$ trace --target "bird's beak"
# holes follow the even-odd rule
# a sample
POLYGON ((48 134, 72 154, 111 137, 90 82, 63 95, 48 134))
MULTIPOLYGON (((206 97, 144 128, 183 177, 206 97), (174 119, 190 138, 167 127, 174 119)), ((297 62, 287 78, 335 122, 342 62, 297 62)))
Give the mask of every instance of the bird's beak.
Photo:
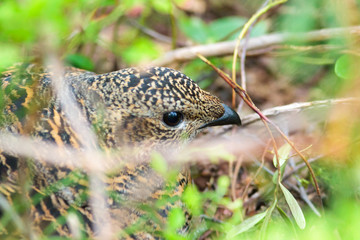
POLYGON ((200 129, 211 126, 215 126, 228 125, 232 124, 241 125, 241 121, 239 116, 236 112, 226 105, 224 104, 222 104, 225 110, 224 114, 219 118, 201 126, 199 129, 200 129))

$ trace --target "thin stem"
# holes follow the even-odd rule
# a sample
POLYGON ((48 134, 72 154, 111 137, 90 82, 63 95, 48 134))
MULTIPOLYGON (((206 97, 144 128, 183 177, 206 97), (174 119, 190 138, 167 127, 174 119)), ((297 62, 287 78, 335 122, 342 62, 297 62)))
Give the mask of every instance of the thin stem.
MULTIPOLYGON (((99 152, 100 150, 96 136, 79 107, 72 93, 71 93, 69 84, 65 80, 65 71, 60 61, 54 55, 48 54, 48 62, 51 67, 49 68, 54 72, 52 84, 55 91, 59 98, 62 109, 71 127, 79 138, 81 144, 86 151, 94 151, 99 152)), ((111 233, 110 216, 107 210, 108 210, 105 198, 105 185, 101 180, 104 174, 103 172, 95 171, 90 171, 89 174, 91 195, 89 201, 92 208, 92 212, 95 220, 94 225, 95 232, 98 232, 97 239, 112 239, 111 233)), ((90 162, 101 169, 102 159, 94 156, 79 159, 79 161, 90 162)))
MULTIPOLYGON (((256 22, 254 21, 250 26, 246 34, 244 42, 242 48, 240 62, 240 69, 241 85, 244 90, 246 90, 246 81, 245 64, 247 49, 248 44, 250 37, 251 32, 256 22)), ((261 9, 268 5, 269 1, 270 0, 266 0, 262 5, 260 8, 261 9)), ((240 111, 242 107, 244 102, 242 101, 241 101, 237 109, 239 111, 240 111)))
MULTIPOLYGON (((237 39, 235 47, 233 56, 232 69, 232 80, 235 84, 236 82, 236 63, 239 49, 241 41, 244 37, 253 23, 255 23, 258 18, 262 15, 266 13, 271 8, 283 3, 287 1, 288 0, 278 0, 280 1, 273 2, 267 5, 256 12, 245 24, 237 39)), ((232 99, 232 103, 234 109, 235 107, 235 91, 233 90, 232 99)))

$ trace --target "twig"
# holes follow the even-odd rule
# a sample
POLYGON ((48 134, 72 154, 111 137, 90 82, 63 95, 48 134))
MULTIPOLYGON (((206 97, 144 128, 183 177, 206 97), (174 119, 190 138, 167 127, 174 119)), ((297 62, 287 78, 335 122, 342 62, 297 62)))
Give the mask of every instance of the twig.
MULTIPOLYGON (((288 105, 280 106, 264 110, 264 111, 261 112, 267 117, 272 117, 285 113, 295 113, 300 112, 306 109, 317 108, 315 109, 322 107, 330 107, 336 104, 341 104, 358 103, 360 102, 360 98, 342 98, 340 99, 333 99, 323 100, 308 102, 293 103, 288 105)), ((243 127, 251 124, 255 122, 260 120, 260 118, 258 114, 254 113, 246 116, 242 118, 242 125, 243 127)))
MULTIPOLYGON (((254 38, 250 38, 247 48, 248 51, 271 47, 270 46, 282 44, 291 41, 295 41, 298 43, 321 41, 339 37, 343 38, 350 35, 360 35, 360 26, 352 26, 354 27, 321 29, 304 33, 276 33, 254 38)), ((157 66, 167 66, 174 62, 179 62, 188 61, 197 58, 197 54, 201 54, 205 57, 216 56, 220 56, 232 54, 236 45, 236 41, 227 41, 223 42, 195 46, 182 48, 167 52, 162 57, 157 59, 150 63, 150 65, 157 66)), ((243 42, 240 42, 239 48, 243 48, 243 42)))

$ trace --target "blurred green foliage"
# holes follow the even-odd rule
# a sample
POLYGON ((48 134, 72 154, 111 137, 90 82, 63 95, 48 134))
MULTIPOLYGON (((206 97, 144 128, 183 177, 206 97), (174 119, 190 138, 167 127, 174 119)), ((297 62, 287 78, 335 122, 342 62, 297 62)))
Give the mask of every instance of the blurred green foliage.
MULTIPOLYGON (((183 9, 179 6, 186 0, 76 0, 26 0, 22 1, 2 0, 0 4, 0 72, 17 62, 46 62, 46 58, 53 53, 70 65, 92 71, 108 71, 123 67, 141 65, 159 57, 171 49, 170 42, 175 40, 179 45, 212 43, 236 39, 241 29, 247 20, 260 5, 260 1, 217 1, 213 4, 220 8, 202 14, 183 9), (147 30, 153 30, 167 37, 167 41, 152 37, 143 30, 130 24, 131 20, 135 20, 147 30)), ((321 219, 305 208, 306 229, 301 232, 288 215, 289 211, 280 209, 277 214, 273 214, 265 239, 290 239, 295 235, 300 239, 342 239, 360 239, 360 231, 357 226, 360 220, 359 195, 359 149, 351 149, 351 164, 346 163, 333 166, 317 166, 317 174, 329 193, 326 203, 326 213, 321 219)), ((305 44, 294 41, 286 43, 283 49, 274 50, 275 56, 271 56, 271 63, 266 66, 272 81, 283 79, 295 87, 310 86, 308 99, 323 99, 336 97, 346 87, 351 87, 356 74, 359 58, 354 54, 347 53, 346 47, 348 43, 343 37, 314 44, 305 44)), ((190 234, 189 239, 195 239, 208 230, 217 231, 219 238, 252 239, 259 237, 269 206, 246 222, 241 200, 232 201, 229 197, 230 179, 226 175, 217 179, 215 190, 200 192, 195 185, 189 185, 182 197, 194 218, 205 218, 190 234), (220 223, 213 220, 219 206, 232 210, 232 215, 220 223)), ((252 37, 261 36, 270 32, 291 33, 307 32, 316 29, 342 26, 340 10, 325 0, 292 0, 270 13, 268 19, 261 19, 250 32, 252 37)), ((200 60, 195 59, 181 65, 183 72, 190 76, 204 88, 210 87, 216 79, 216 74, 200 60)), ((185 222, 182 209, 175 208, 170 212, 168 225, 163 235, 169 239, 179 239, 178 228, 185 222)), ((177 176, 160 156, 153 156, 152 167, 169 180, 177 176)), ((232 58, 226 57, 209 58, 217 66, 230 73, 232 66, 232 58)), ((266 176, 268 191, 264 193, 265 201, 272 203, 274 187, 271 180, 277 177, 266 176)), ((352 133, 354 140, 360 134, 360 127, 355 126, 352 133)), ((4 90, 0 89, 0 108, 3 109, 4 90)), ((8 214, 0 220, 4 226, 11 220, 8 214)), ((64 185, 74 183, 66 178, 64 185)), ((298 180, 304 183, 309 182, 308 178, 298 180)), ((50 226, 48 232, 53 232, 54 226, 50 226)), ((359 6, 359 1, 354 1, 354 6, 359 6)), ((38 201, 41 196, 36 196, 33 201, 38 201)), ((290 193, 282 191, 288 198, 290 193)), ((292 198, 289 205, 295 205, 292 198)), ((67 219, 58 219, 61 223, 67 219)), ((134 229, 143 227, 139 224, 134 229)), ((287 156, 282 160, 287 161, 287 156)))
MULTIPOLYGON (((8 0, 3 0, 0 5, 0 48, 2 53, 2 57, 0 61, 0 70, 12 65, 17 62, 34 60, 38 59, 43 60, 47 55, 52 53, 64 58, 73 66, 85 68, 92 71, 94 63, 90 63, 91 56, 86 56, 80 50, 87 44, 93 44, 93 47, 100 46, 116 51, 116 47, 100 37, 100 33, 105 28, 122 19, 125 14, 137 7, 146 9, 140 11, 147 12, 152 9, 163 14, 168 14, 171 9, 172 1, 162 1, 152 0, 149 5, 147 0, 142 0, 134 1, 126 0, 121 2, 113 0, 104 1, 100 0, 80 0, 76 1, 58 0, 51 1, 41 0, 18 1, 8 0)), ((119 35, 124 38, 126 46, 122 46, 120 38, 120 57, 123 57, 125 62, 129 64, 133 64, 145 59, 153 59, 159 55, 159 51, 149 37, 138 37, 139 34, 133 34, 131 39, 126 40, 129 30, 127 30, 119 35)))
MULTIPOLYGON (((309 44, 303 49, 304 44, 295 41, 289 42, 296 53, 284 54, 284 57, 278 59, 279 71, 293 77, 289 80, 296 84, 310 84, 318 74, 323 76, 313 88, 310 93, 310 99, 321 99, 334 97, 340 93, 344 83, 339 78, 339 74, 335 75, 333 71, 335 63, 340 56, 342 48, 347 45, 345 38, 334 38, 320 43, 316 45, 309 44)), ((299 33, 325 28, 341 27, 340 17, 343 9, 336 8, 338 4, 329 4, 329 1, 324 0, 304 1, 298 0, 288 1, 282 14, 275 18, 275 25, 280 32, 299 33)))
POLYGON ((65 59, 65 62, 74 67, 86 70, 93 71, 94 69, 94 65, 92 61, 87 57, 83 55, 79 54, 68 54, 65 59))
MULTIPOLYGON (((187 37, 195 42, 200 43, 208 43, 221 41, 228 40, 235 40, 238 36, 244 24, 246 23, 247 19, 242 17, 231 16, 229 17, 224 17, 213 21, 208 24, 204 22, 201 18, 195 17, 183 17, 179 19, 179 28, 187 37)), ((255 26, 251 32, 251 36, 256 37, 265 34, 267 31, 267 26, 266 22, 262 21, 255 26)))

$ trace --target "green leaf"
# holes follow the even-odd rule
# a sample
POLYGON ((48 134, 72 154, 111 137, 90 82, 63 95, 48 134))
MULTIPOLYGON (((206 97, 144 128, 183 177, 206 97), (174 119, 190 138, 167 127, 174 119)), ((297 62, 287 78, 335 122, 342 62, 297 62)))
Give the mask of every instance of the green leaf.
POLYGON ((268 225, 271 219, 271 216, 277 204, 277 200, 276 197, 273 203, 272 201, 272 205, 266 210, 266 215, 261 227, 260 232, 260 239, 265 239, 266 232, 268 227, 268 225))
MULTIPOLYGON (((206 24, 202 19, 194 17, 190 18, 185 17, 180 19, 179 26, 182 31, 186 36, 194 41, 199 43, 216 42, 222 40, 233 40, 237 38, 241 30, 243 25, 246 23, 247 19, 240 17, 231 16, 233 17, 226 17, 218 19, 213 21, 209 24, 206 24)), ((255 25, 251 32, 251 36, 258 36, 262 35, 267 32, 268 26, 265 21, 263 21, 255 25)))
POLYGON ((239 199, 234 200, 236 201, 232 201, 232 200, 227 203, 226 206, 228 208, 231 210, 234 210, 242 208, 243 202, 239 199))
POLYGON ((293 224, 290 219, 287 215, 284 210, 283 210, 278 206, 277 205, 277 209, 280 215, 285 222, 289 227, 293 226, 293 224))
POLYGON ((209 24, 208 28, 209 36, 213 41, 218 41, 224 38, 230 34, 235 31, 240 32, 242 26, 246 23, 246 19, 241 17, 225 17, 213 21, 209 24))
POLYGON ((12 65, 16 62, 20 60, 20 51, 18 47, 14 45, 6 44, 0 44, 1 53, 0 64, 0 71, 2 71, 6 69, 8 67, 12 65))
POLYGON ((103 7, 115 5, 116 4, 115 0, 103 0, 98 2, 99 6, 103 7))
POLYGON ((228 239, 232 239, 237 236, 248 230, 253 227, 258 223, 266 216, 266 212, 264 212, 255 215, 245 220, 240 224, 237 226, 236 226, 228 233, 226 238, 228 239))
POLYGON ((172 2, 169 0, 152 0, 151 3, 154 9, 159 12, 165 14, 170 14, 172 6, 172 2))
MULTIPOLYGON (((289 156, 291 150, 291 146, 287 143, 285 143, 279 150, 278 148, 279 161, 280 167, 285 163, 289 156)), ((277 167, 277 163, 276 154, 274 154, 273 159, 273 163, 275 167, 277 167)))
POLYGON ((80 54, 70 54, 65 57, 65 61, 69 64, 73 66, 78 68, 87 70, 92 71, 94 70, 94 65, 90 58, 80 54))
POLYGON ((334 60, 333 58, 329 58, 324 56, 320 57, 302 56, 294 56, 292 59, 293 61, 307 64, 316 65, 330 65, 334 64, 334 60))
POLYGON ((334 69, 337 76, 343 79, 349 79, 357 77, 359 74, 357 67, 357 65, 358 61, 359 63, 360 57, 346 54, 347 55, 343 55, 339 58, 337 60, 335 64, 335 69, 334 69))
POLYGON ((189 208, 193 215, 197 216, 201 214, 202 214, 202 197, 195 185, 189 185, 185 190, 183 194, 182 193, 182 198, 187 207, 189 208))
POLYGON ((131 65, 132 64, 137 64, 141 62, 142 61, 154 59, 159 56, 159 51, 157 47, 154 43, 154 42, 144 37, 137 37, 133 42, 131 46, 126 48, 122 52, 122 56, 127 64, 131 65))
POLYGON ((169 213, 168 218, 168 222, 170 230, 171 229, 179 229, 183 226, 185 222, 185 218, 183 210, 180 208, 172 208, 169 213))
POLYGON ((251 31, 250 36, 252 37, 256 37, 261 36, 267 33, 268 31, 269 25, 267 21, 266 20, 262 20, 264 21, 261 21, 255 24, 255 25, 251 31))
POLYGON ((302 211, 297 201, 296 200, 288 190, 280 183, 280 187, 285 197, 285 199, 296 222, 300 229, 304 229, 306 225, 306 222, 302 211))
POLYGON ((196 42, 201 43, 206 43, 206 42, 209 37, 208 29, 206 24, 204 23, 202 19, 195 17, 188 18, 184 17, 180 19, 179 23, 179 27, 184 34, 189 38, 196 42))
POLYGON ((220 176, 218 180, 218 185, 216 191, 219 197, 220 196, 224 196, 226 193, 230 184, 230 180, 228 176, 220 176))

